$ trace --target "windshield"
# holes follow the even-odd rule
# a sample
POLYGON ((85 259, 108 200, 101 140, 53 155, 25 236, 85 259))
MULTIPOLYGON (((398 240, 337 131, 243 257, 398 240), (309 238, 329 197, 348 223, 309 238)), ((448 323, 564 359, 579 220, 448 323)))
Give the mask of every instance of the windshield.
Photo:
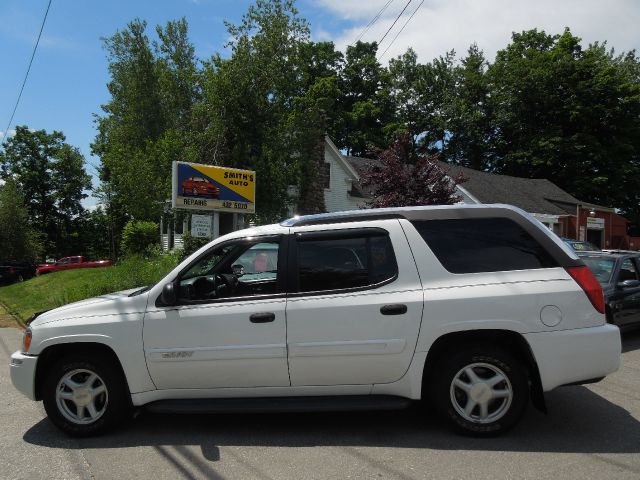
POLYGON ((611 258, 599 257, 581 257, 581 259, 587 266, 601 284, 609 283, 612 275, 615 263, 615 260, 611 258))

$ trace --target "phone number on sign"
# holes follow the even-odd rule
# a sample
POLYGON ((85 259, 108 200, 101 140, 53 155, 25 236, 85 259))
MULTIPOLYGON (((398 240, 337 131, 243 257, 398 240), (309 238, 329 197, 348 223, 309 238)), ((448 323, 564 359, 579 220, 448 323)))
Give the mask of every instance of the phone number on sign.
POLYGON ((234 202, 226 202, 226 201, 222 203, 222 207, 224 208, 243 209, 248 209, 248 204, 244 203, 234 202))

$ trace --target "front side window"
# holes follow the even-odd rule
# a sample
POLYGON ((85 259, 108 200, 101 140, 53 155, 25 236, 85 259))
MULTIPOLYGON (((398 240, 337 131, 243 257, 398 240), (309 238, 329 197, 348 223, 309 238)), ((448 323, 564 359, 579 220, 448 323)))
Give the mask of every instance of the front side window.
POLYGON ((521 270, 557 267, 558 263, 550 255, 526 230, 512 220, 505 218, 476 218, 474 219, 458 219, 411 221, 414 226, 446 270, 456 274, 521 270))
POLYGON ((347 289, 372 286, 393 279, 397 274, 397 265, 393 249, 388 235, 346 238, 306 239, 302 236, 298 242, 298 279, 300 292, 309 292, 347 289))
POLYGON ((271 242, 251 243, 244 241, 240 241, 215 248, 207 253, 186 269, 178 280, 180 299, 184 302, 214 300, 236 297, 242 297, 280 293, 278 282, 278 261, 279 243, 275 241, 271 242))
POLYGON ((621 264, 620 271, 618 281, 621 282, 628 280, 640 280, 637 270, 631 259, 627 259, 621 264))

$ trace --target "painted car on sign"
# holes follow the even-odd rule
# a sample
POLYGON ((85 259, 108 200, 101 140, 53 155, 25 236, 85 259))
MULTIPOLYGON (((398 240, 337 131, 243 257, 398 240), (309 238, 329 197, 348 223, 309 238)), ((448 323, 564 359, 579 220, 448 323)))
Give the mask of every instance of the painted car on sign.
POLYGON ((208 196, 216 199, 220 193, 220 188, 202 177, 192 176, 184 180, 181 185, 183 196, 208 196))

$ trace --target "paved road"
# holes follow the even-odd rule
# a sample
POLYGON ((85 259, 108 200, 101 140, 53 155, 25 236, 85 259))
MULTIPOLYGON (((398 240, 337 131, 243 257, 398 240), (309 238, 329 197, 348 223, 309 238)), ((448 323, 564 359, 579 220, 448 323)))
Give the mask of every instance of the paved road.
MULTIPOLYGON (((550 414, 544 415, 530 407, 523 422, 506 436, 493 439, 470 439, 453 434, 438 422, 416 410, 380 413, 198 416, 178 416, 143 414, 116 432, 100 438, 77 440, 66 437, 53 428, 46 419, 41 404, 27 401, 11 387, 7 367, 0 368, 0 478, 5 479, 200 479, 392 479, 508 479, 640 479, 640 331, 623 336, 624 349, 622 370, 600 383, 590 386, 564 387, 547 395, 550 414)), ((21 334, 16 328, 0 329, 0 362, 7 366, 8 353, 18 348, 21 334)))

